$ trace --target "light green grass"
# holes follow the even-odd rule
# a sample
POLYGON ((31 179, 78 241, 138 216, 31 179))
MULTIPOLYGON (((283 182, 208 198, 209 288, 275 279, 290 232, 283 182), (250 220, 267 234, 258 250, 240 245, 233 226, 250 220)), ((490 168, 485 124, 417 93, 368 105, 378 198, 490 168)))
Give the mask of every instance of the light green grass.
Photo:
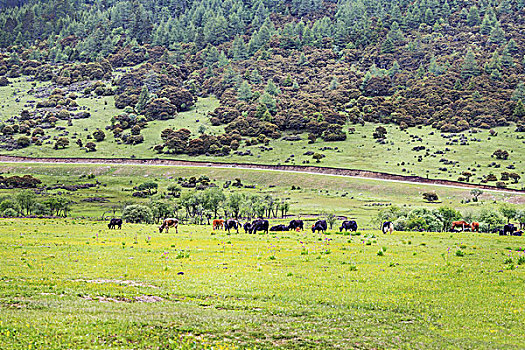
MULTIPOLYGON (((223 132, 224 128, 211 126, 207 113, 219 106, 219 101, 213 97, 199 99, 194 109, 178 114, 175 119, 164 121, 151 121, 143 131, 145 142, 134 146, 116 143, 111 133, 106 131, 106 140, 97 144, 97 152, 87 153, 71 141, 70 147, 62 150, 53 150, 53 143, 2 153, 38 157, 102 157, 173 158, 187 160, 214 161, 227 163, 236 162, 244 163, 304 165, 306 160, 312 165, 369 170, 405 175, 414 175, 438 179, 457 180, 463 171, 470 171, 474 173, 471 182, 479 184, 484 175, 495 174, 499 179, 502 171, 515 172, 522 176, 518 184, 507 182, 509 187, 521 189, 525 187, 525 152, 519 151, 525 147, 519 133, 514 132, 515 126, 495 128, 499 135, 491 138, 488 130, 482 130, 476 134, 463 133, 469 138, 482 139, 482 143, 470 141, 468 145, 462 146, 458 144, 446 145, 447 139, 442 138, 439 131, 430 127, 412 128, 402 132, 397 125, 387 125, 387 144, 381 146, 372 136, 377 124, 368 123, 363 126, 357 125, 348 125, 344 128, 354 127, 357 132, 348 135, 348 140, 341 142, 324 142, 320 139, 313 145, 307 144, 307 133, 301 134, 302 141, 292 142, 274 139, 270 144, 272 151, 262 151, 259 146, 241 147, 251 149, 254 156, 240 156, 232 154, 226 157, 216 156, 198 156, 158 154, 152 150, 154 146, 161 143, 160 132, 167 127, 178 129, 184 127, 192 131, 193 137, 197 137, 199 126, 205 126, 207 133, 218 134, 223 132), (497 148, 507 150, 510 154, 509 160, 497 160, 491 156, 497 148), (309 150, 326 155, 319 164, 311 156, 303 155, 309 150), (423 157, 420 163, 417 156, 445 150, 450 149, 446 154, 423 157), (440 162, 441 158, 459 162, 455 165, 446 165, 440 162), (425 146, 427 150, 416 152, 411 150, 416 146, 425 146), (410 134, 423 138, 422 142, 413 141, 410 134), (493 162, 500 164, 500 168, 488 167, 493 162), (320 150, 324 147, 337 147, 337 150, 320 150), (510 165, 514 165, 514 171, 506 168, 510 165), (440 167, 445 167, 448 171, 440 171, 440 167)), ((78 98, 79 105, 88 107, 92 114, 91 118, 83 120, 73 120, 73 126, 67 128, 70 132, 70 137, 76 130, 85 144, 87 134, 91 134, 95 130, 110 125, 110 118, 122 112, 114 107, 114 96, 98 98, 78 98)), ((0 88, 0 96, 9 106, 0 110, 2 120, 20 112, 24 104, 31 96, 22 93, 32 86, 23 77, 16 80, 12 86, 0 88), (17 91, 22 100, 18 103, 14 102, 13 91, 17 91)), ((48 135, 55 136, 61 132, 50 130, 48 135)), ((60 121, 57 125, 66 126, 66 121, 60 121)))
MULTIPOLYGON (((245 184, 256 184, 256 189, 240 189, 245 193, 265 195, 269 194, 275 197, 288 199, 291 205, 290 214, 306 218, 324 213, 332 213, 352 219, 357 219, 360 225, 371 225, 371 221, 382 207, 370 205, 375 203, 390 204, 411 208, 418 207, 438 208, 443 205, 454 207, 462 211, 478 211, 484 207, 495 207, 503 201, 518 204, 521 209, 525 201, 525 195, 493 192, 485 191, 479 203, 464 203, 471 198, 470 189, 389 182, 375 180, 311 174, 228 168, 201 167, 143 166, 127 165, 71 165, 0 163, 0 170, 6 176, 31 174, 42 180, 45 185, 92 183, 96 180, 81 179, 82 175, 94 174, 101 183, 99 187, 71 192, 60 190, 51 191, 46 195, 54 195, 60 191, 75 203, 72 207, 71 216, 100 217, 105 211, 107 216, 116 207, 118 215, 125 204, 148 201, 148 199, 138 199, 132 196, 132 187, 147 181, 154 181, 158 183, 160 193, 166 192, 167 187, 176 182, 177 177, 207 176, 219 186, 238 177, 245 184), (422 193, 428 191, 435 191, 440 198, 440 203, 428 203, 423 200, 422 193), (107 203, 87 203, 83 200, 91 197, 102 197, 108 199, 107 203), (299 186, 301 190, 291 190, 292 186, 299 186)), ((0 197, 14 195, 18 190, 0 190, 0 197)), ((226 194, 239 190, 231 188, 225 190, 226 194)))
POLYGON ((524 265, 517 265, 518 256, 523 256, 523 238, 466 233, 461 234, 399 233, 384 235, 374 231, 361 232, 361 236, 330 235, 324 236, 307 233, 286 233, 273 236, 212 233, 209 227, 182 226, 179 233, 159 234, 154 225, 125 225, 121 231, 109 231, 103 223, 65 220, 3 220, 0 224, 0 349, 52 348, 56 349, 99 348, 178 348, 182 334, 199 348, 220 342, 230 348, 239 347, 304 349, 351 348, 474 348, 479 349, 520 348, 525 340, 525 333, 522 326, 525 321, 524 265), (147 296, 161 298, 159 302, 143 303, 136 300, 147 296), (457 249, 464 252, 464 257, 455 256, 457 249), (514 264, 503 263, 510 256, 514 264))

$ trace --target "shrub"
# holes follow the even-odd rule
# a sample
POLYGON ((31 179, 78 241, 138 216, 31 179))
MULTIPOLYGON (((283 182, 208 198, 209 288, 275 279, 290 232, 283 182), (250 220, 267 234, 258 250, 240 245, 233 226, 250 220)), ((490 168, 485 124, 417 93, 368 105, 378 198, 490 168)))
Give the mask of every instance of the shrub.
POLYGON ((96 144, 92 142, 88 142, 87 144, 86 142, 85 148, 86 146, 86 151, 89 152, 95 152, 96 150, 96 144))
POLYGON ((2 215, 5 217, 14 217, 18 216, 18 214, 16 210, 12 208, 8 208, 2 212, 2 215))
POLYGON ((123 213, 122 217, 126 222, 135 223, 151 223, 153 216, 152 212, 150 208, 146 206, 136 204, 138 205, 129 205, 125 207, 123 213))
POLYGON ((21 136, 21 137, 17 139, 17 145, 22 148, 28 147, 31 143, 31 141, 29 137, 25 136, 21 136))
POLYGON ((509 156, 509 155, 508 151, 500 149, 499 149, 495 151, 492 156, 496 157, 498 159, 507 160, 509 156))
POLYGON ((434 192, 427 192, 423 193, 423 199, 429 202, 434 202, 438 200, 440 200, 439 199, 438 195, 434 192))
POLYGON ((103 130, 97 129, 97 130, 93 132, 93 138, 98 142, 100 142, 104 140, 105 138, 105 134, 103 130))

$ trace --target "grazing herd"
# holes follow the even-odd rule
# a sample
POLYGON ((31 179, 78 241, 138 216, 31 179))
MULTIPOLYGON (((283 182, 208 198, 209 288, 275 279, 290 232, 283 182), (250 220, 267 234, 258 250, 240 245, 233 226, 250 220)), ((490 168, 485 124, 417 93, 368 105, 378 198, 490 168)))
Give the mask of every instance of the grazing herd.
MULTIPOLYGON (((242 225, 237 219, 216 219, 212 221, 213 231, 223 229, 229 233, 234 229, 238 234, 240 227, 244 229, 245 233, 250 234, 255 234, 258 232, 269 233, 269 231, 275 232, 290 231, 304 231, 304 222, 301 220, 291 220, 288 225, 280 224, 270 227, 268 220, 260 218, 250 222, 249 220, 242 225)), ((451 227, 451 231, 466 231, 479 232, 479 223, 475 222, 469 223, 465 221, 453 221, 451 227)), ((501 235, 523 236, 523 232, 520 225, 520 230, 511 223, 504 225, 502 229, 495 229, 491 232, 501 235)), ((169 228, 175 228, 177 234, 178 232, 179 219, 174 218, 165 218, 159 228, 159 233, 165 231, 169 234, 169 228)), ((326 220, 317 220, 311 227, 312 233, 326 233, 328 226, 326 220)), ((344 220, 339 228, 339 232, 346 231, 356 232, 358 227, 357 222, 344 220)), ((111 218, 108 224, 108 229, 121 229, 123 221, 119 218, 111 218)), ((384 234, 388 233, 392 234, 394 230, 394 222, 386 221, 381 224, 381 229, 384 234)))

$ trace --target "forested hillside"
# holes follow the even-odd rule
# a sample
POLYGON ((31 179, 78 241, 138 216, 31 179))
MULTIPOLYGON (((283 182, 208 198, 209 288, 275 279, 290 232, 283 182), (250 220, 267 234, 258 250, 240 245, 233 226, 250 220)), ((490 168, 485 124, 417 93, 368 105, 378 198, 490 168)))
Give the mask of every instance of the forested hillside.
MULTIPOLYGON (((64 0, 42 1, 4 1, 0 16, 0 86, 21 75, 31 76, 38 81, 51 81, 61 87, 81 86, 77 93, 96 96, 115 95, 115 104, 123 113, 108 119, 108 128, 125 143, 141 143, 140 129, 150 120, 174 118, 178 112, 192 108, 198 97, 214 94, 222 105, 209 115, 212 125, 224 125, 226 133, 218 136, 204 135, 194 139, 184 130, 164 130, 157 152, 190 153, 215 153, 225 145, 235 149, 244 138, 258 136, 259 143, 291 133, 308 132, 310 140, 339 141, 347 138, 346 123, 378 122, 398 124, 402 129, 419 125, 431 125, 443 132, 456 132, 473 128, 490 128, 515 122, 525 132, 525 85, 525 0, 485 0, 479 1, 437 0, 343 0, 339 1, 305 0, 157 0, 64 0)), ((3 134, 9 136, 23 128, 36 143, 41 132, 35 125, 71 117, 58 109, 75 106, 75 96, 56 89, 34 110, 25 111, 11 120, 20 127, 3 134)))

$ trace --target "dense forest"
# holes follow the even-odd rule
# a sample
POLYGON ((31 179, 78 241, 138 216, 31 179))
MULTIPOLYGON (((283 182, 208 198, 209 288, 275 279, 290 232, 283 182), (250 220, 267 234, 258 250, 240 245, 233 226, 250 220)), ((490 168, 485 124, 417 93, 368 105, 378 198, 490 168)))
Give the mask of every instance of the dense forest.
MULTIPOLYGON (((225 125, 226 134, 218 136, 204 135, 192 140, 186 130, 165 130, 161 136, 164 143, 155 147, 158 152, 199 154, 238 146, 242 137, 256 137, 260 143, 294 132, 308 132, 311 140, 339 141, 347 137, 346 124, 367 122, 394 123, 403 128, 429 124, 443 132, 457 132, 473 127, 490 128, 515 122, 523 132, 525 121, 525 0, 484 0, 474 1, 444 0, 347 0, 333 1, 311 0, 86 0, 16 1, 2 1, 0 16, 0 85, 8 85, 11 78, 28 75, 39 81, 51 81, 62 87, 89 82, 83 94, 115 95, 115 104, 123 113, 112 118, 109 129, 128 143, 141 142, 140 128, 149 120, 174 118, 178 112, 191 108, 198 97, 213 94, 219 98, 222 105, 209 115, 213 125, 225 125), (114 71, 130 65, 132 70, 117 76, 114 71)), ((26 120, 27 131, 37 143, 36 125, 71 116, 30 111, 14 118, 18 124, 26 120)), ((57 90, 40 107, 74 106, 74 97, 57 90)))

